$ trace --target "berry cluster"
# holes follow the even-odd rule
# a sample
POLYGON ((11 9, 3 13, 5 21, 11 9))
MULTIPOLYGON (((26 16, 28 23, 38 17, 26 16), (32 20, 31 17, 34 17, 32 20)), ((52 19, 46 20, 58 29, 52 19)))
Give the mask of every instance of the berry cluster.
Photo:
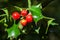
POLYGON ((29 13, 28 12, 28 11, 24 9, 24 11, 23 9, 20 13, 18 12, 13 12, 12 14, 12 18, 15 20, 21 19, 20 22, 24 27, 25 25, 26 27, 27 23, 31 23, 33 20, 33 18, 31 14, 29 13), (21 18, 22 15, 22 20, 21 18))

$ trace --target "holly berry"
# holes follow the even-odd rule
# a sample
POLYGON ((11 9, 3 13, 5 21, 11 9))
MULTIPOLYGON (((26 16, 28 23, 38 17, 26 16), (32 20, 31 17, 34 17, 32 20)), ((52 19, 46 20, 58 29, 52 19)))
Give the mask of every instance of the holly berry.
POLYGON ((20 18, 20 14, 18 12, 14 12, 12 13, 12 17, 14 20, 18 20, 20 18))
POLYGON ((33 21, 33 18, 31 14, 28 14, 26 17, 27 22, 29 23, 33 21))
POLYGON ((21 19, 23 20, 20 20, 20 23, 24 26, 28 25, 27 24, 27 21, 25 19, 21 19))
POLYGON ((22 10, 21 13, 22 16, 26 16, 28 12, 26 11, 28 10, 22 10))

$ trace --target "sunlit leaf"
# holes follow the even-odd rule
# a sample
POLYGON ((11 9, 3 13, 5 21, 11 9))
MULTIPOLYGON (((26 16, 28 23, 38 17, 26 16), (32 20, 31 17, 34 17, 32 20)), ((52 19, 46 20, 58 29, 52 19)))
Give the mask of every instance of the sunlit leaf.
POLYGON ((17 6, 13 6, 17 9, 15 10, 21 11, 23 9, 17 6))
POLYGON ((8 19, 9 16, 8 13, 8 9, 6 8, 1 9, 6 13, 8 19))
POLYGON ((30 8, 30 12, 31 11, 35 22, 36 22, 43 18, 42 12, 40 6, 38 4, 37 6, 33 6, 30 8))
POLYGON ((8 38, 11 37, 17 38, 20 34, 20 32, 17 25, 15 23, 11 28, 7 29, 8 34, 8 38))
POLYGON ((35 30, 39 35, 40 26, 39 28, 35 30))
POLYGON ((51 25, 60 25, 58 23, 52 22, 51 25))
POLYGON ((44 34, 47 34, 48 30, 49 27, 54 20, 52 19, 51 18, 48 22, 47 29, 46 28, 46 33, 44 34))
POLYGON ((48 21, 48 27, 53 21, 53 19, 52 19, 48 21))

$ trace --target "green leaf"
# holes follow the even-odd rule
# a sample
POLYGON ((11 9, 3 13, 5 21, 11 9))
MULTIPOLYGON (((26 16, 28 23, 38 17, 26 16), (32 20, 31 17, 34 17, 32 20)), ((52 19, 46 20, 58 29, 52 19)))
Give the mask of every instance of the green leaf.
POLYGON ((9 27, 8 26, 5 22, 4 25, 5 27, 9 27))
POLYGON ((52 22, 51 25, 60 25, 58 23, 52 22))
POLYGON ((53 21, 53 19, 52 19, 48 21, 48 27, 53 21))
POLYGON ((39 34, 40 27, 38 27, 38 29, 34 30, 38 33, 36 34, 39 34))
POLYGON ((13 6, 17 9, 15 10, 21 11, 23 9, 17 6, 13 6))
POLYGON ((7 15, 5 14, 1 15, 0 16, 0 17, 5 16, 7 15))
POLYGON ((8 18, 9 18, 8 11, 8 9, 6 8, 1 9, 6 13, 7 17, 8 18))
POLYGON ((41 5, 36 5, 38 6, 33 6, 30 8, 30 12, 31 11, 35 22, 37 22, 41 19, 43 18, 42 12, 40 6, 41 5))
POLYGON ((46 28, 46 33, 44 34, 47 34, 48 30, 49 27, 54 20, 55 19, 51 19, 48 21, 47 30, 46 28))
POLYGON ((7 18, 4 18, 0 20, 0 22, 2 22, 7 18))
POLYGON ((17 25, 15 23, 11 28, 7 29, 8 34, 8 38, 11 37, 17 38, 20 34, 20 32, 17 25))

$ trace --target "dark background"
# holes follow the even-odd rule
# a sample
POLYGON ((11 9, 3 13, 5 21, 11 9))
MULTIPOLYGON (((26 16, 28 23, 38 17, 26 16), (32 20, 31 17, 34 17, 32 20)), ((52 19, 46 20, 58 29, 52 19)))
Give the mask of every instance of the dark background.
MULTIPOLYGON (((59 22, 59 26, 54 27, 50 26, 49 31, 50 31, 48 35, 49 39, 50 40, 60 40, 60 0, 32 0, 31 3, 32 1, 32 5, 35 5, 39 3, 42 3, 42 12, 44 16, 51 17, 57 19, 55 20, 58 24, 59 22), (52 29, 52 33, 51 31, 52 29)), ((6 7, 10 7, 10 8, 15 5, 16 6, 23 7, 27 7, 28 3, 27 5, 27 0, 0 0, 0 9, 6 7)), ((36 35, 34 35, 32 34, 35 39, 35 37, 38 38, 34 40, 39 40, 39 37, 36 35)), ((31 35, 28 35, 28 36, 25 37, 25 40, 26 40, 27 37, 31 35)), ((27 40, 30 39, 29 37, 27 40)), ((33 36, 31 36, 31 37, 32 37, 33 36)))

